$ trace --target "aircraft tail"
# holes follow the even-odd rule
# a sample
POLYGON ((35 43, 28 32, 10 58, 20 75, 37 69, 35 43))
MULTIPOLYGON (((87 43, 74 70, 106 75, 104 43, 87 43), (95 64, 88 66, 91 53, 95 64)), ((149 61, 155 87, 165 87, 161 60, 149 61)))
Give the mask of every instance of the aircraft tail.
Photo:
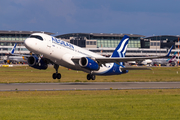
POLYGON ((10 54, 14 54, 14 52, 16 48, 17 43, 15 43, 14 47, 12 49, 10 54))
POLYGON ((120 58, 125 57, 127 46, 128 46, 129 36, 125 35, 124 35, 123 39, 122 39, 114 51, 111 57, 122 57, 120 58))
POLYGON ((177 52, 175 52, 173 56, 168 62, 168 63, 172 63, 176 58, 176 56, 177 52))

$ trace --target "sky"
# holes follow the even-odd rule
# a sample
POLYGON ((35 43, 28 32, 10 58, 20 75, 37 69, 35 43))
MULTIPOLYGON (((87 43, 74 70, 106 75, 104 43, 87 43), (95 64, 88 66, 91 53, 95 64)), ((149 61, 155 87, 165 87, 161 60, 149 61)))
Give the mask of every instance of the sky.
POLYGON ((113 33, 138 34, 147 36, 160 35, 180 35, 180 0, 0 0, 0 30, 4 30, 31 31, 42 31, 55 33, 57 35, 65 34, 70 33, 113 33))

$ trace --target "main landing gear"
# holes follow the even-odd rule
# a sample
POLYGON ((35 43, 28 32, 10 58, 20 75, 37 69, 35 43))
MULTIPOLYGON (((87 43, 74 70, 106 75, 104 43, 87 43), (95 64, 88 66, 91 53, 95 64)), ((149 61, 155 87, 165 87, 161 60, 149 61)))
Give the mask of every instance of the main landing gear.
POLYGON ((52 76, 54 80, 55 79, 58 78, 56 79, 61 79, 61 74, 59 73, 58 72, 59 65, 55 64, 54 63, 54 67, 56 71, 56 73, 52 73, 54 74, 52 76))
POLYGON ((87 80, 92 80, 90 79, 95 80, 95 75, 91 74, 88 74, 87 76, 87 80))

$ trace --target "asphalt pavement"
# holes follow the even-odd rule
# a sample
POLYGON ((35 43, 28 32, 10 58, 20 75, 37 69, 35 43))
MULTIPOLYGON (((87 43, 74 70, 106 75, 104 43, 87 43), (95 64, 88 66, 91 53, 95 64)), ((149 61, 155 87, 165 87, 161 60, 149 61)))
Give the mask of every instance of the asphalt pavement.
POLYGON ((171 89, 180 88, 180 82, 82 82, 84 83, 78 82, 75 82, 71 83, 16 83, 4 84, 0 84, 0 91, 38 91, 47 91, 68 90, 105 90, 116 89, 120 90, 127 89, 171 89))

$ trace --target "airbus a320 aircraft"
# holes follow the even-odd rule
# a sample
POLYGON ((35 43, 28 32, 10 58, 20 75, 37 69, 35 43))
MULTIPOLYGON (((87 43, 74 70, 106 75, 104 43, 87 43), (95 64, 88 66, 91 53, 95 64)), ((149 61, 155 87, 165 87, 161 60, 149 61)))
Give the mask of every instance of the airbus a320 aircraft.
POLYGON ((11 53, 9 53, 8 57, 7 55, 7 60, 3 60, 9 64, 12 62, 17 63, 26 63, 27 62, 27 58, 31 55, 24 55, 16 54, 14 53, 16 48, 17 43, 15 43, 13 49, 12 47, 11 53))
POLYGON ((172 49, 172 46, 169 52, 166 56, 144 57, 125 57, 127 47, 129 39, 129 38, 126 34, 122 39, 117 47, 114 51, 111 57, 107 58, 100 55, 79 47, 77 46, 51 36, 41 33, 35 33, 31 35, 30 36, 30 37, 25 40, 24 43, 27 49, 36 54, 36 55, 29 56, 27 61, 29 65, 30 66, 37 69, 47 69, 48 65, 48 63, 50 63, 54 64, 54 67, 56 71, 57 72, 52 75, 53 79, 60 79, 61 75, 58 71, 59 65, 63 66, 70 69, 83 71, 88 73, 87 78, 89 80, 95 80, 95 75, 117 75, 121 74, 128 73, 128 70, 137 70, 148 69, 146 68, 141 68, 135 67, 135 68, 123 66, 123 62, 140 60, 157 58, 161 58, 165 57, 169 55, 172 49))
POLYGON ((4 59, 5 63, 6 63, 10 64, 11 62, 18 63, 22 63, 27 62, 26 57, 29 57, 26 55, 14 54, 16 47, 17 43, 15 43, 14 46, 11 51, 8 55, 6 59, 5 61, 4 59))

